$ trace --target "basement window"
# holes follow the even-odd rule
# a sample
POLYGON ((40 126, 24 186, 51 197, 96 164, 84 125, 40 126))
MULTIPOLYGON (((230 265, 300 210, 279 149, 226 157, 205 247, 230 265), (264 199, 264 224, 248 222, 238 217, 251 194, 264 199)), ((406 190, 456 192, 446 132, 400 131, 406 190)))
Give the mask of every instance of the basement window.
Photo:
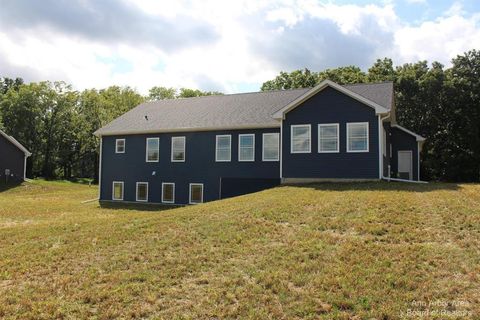
POLYGON ((165 203, 174 203, 175 201, 175 183, 162 183, 162 202, 165 203))
POLYGON ((197 183, 190 183, 189 202, 191 204, 195 204, 202 203, 203 201, 203 184, 197 183))
POLYGON ((113 181, 113 185, 112 200, 123 200, 124 198, 124 182, 118 181, 113 181))
POLYGON ((146 182, 137 182, 136 185, 136 201, 141 202, 148 202, 148 183, 146 182))

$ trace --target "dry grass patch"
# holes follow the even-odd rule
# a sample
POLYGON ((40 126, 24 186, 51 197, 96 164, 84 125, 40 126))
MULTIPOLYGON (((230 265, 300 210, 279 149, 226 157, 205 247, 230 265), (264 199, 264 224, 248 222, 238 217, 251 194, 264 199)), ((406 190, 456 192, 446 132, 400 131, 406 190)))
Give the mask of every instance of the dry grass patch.
POLYGON ((430 312, 429 318, 443 319, 446 315, 472 319, 480 317, 480 185, 468 184, 462 185, 444 184, 412 185, 393 183, 324 184, 297 187, 285 186, 246 196, 194 206, 165 210, 154 208, 149 211, 132 208, 102 208, 96 203, 80 203, 97 195, 97 188, 73 183, 35 181, 0 193, 0 317, 8 319, 86 318, 99 319, 131 318, 166 319, 224 318, 281 319, 398 319, 410 312, 430 312))

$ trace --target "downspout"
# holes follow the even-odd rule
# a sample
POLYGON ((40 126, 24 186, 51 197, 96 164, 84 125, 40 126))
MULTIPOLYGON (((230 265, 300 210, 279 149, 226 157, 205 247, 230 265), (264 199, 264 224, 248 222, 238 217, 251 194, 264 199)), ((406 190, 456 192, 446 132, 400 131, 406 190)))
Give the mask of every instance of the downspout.
POLYGON ((380 180, 384 178, 383 161, 383 151, 382 153, 383 145, 383 129, 384 131, 383 124, 383 120, 387 119, 390 115, 390 113, 388 113, 382 118, 381 115, 378 115, 379 123, 379 127, 378 131, 379 139, 378 138, 379 144, 379 178, 380 180))
POLYGON ((99 157, 99 174, 98 178, 99 184, 99 192, 98 199, 101 200, 102 181, 102 150, 103 140, 103 136, 99 135, 100 140, 100 144, 99 151, 100 152, 99 157))

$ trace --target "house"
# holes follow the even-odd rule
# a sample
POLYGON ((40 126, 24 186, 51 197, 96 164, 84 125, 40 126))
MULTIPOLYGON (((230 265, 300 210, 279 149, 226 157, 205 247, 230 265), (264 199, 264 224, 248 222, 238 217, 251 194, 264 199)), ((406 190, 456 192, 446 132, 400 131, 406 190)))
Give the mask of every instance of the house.
POLYGON ((176 204, 194 204, 248 193, 285 183, 309 182, 327 180, 379 180, 393 177, 408 180, 419 180, 420 172, 419 159, 424 138, 400 126, 395 120, 394 90, 391 82, 370 84, 340 85, 327 80, 313 88, 224 95, 160 101, 143 103, 113 121, 95 133, 100 139, 100 200, 176 204))
POLYGON ((4 131, 0 130, 0 183, 11 182, 18 182, 23 181, 26 177, 26 160, 31 154, 28 150, 19 143, 16 139, 11 136, 7 135, 4 131))

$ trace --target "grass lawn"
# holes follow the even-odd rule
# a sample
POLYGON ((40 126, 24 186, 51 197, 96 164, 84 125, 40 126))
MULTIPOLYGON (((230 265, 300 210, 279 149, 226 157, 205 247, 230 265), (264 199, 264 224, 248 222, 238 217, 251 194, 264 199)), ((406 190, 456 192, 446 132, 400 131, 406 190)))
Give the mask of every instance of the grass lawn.
POLYGON ((323 184, 299 187, 285 186, 246 196, 199 205, 167 210, 149 207, 131 208, 101 208, 97 202, 80 203, 97 196, 97 187, 63 182, 35 181, 0 193, 0 319, 82 318, 103 319, 128 318, 169 319, 223 318, 282 319, 396 319, 404 317, 418 319, 480 319, 480 185, 429 184, 423 185, 391 183, 323 184))

